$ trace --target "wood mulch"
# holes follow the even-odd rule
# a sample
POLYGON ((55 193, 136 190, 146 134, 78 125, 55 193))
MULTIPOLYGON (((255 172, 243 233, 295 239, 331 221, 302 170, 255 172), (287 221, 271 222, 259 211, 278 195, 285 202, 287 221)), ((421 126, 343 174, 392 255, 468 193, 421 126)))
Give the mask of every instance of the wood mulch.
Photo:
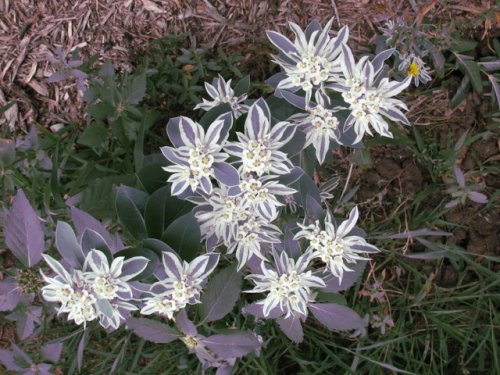
MULTIPOLYGON (((146 48, 151 40, 173 33, 188 33, 194 36, 199 43, 220 47, 230 52, 237 50, 244 52, 253 50, 248 46, 268 44, 264 30, 269 29, 285 31, 289 20, 303 26, 313 19, 323 22, 335 16, 334 30, 345 23, 351 27, 351 40, 359 47, 372 45, 377 20, 382 20, 393 12, 398 1, 342 0, 121 0, 0 0, 0 105, 13 101, 15 105, 0 117, 0 126, 9 126, 13 132, 25 132, 30 125, 36 122, 48 127, 55 124, 79 121, 83 118, 83 101, 70 81, 51 85, 46 80, 53 72, 51 64, 47 60, 47 54, 60 47, 67 53, 77 48, 84 58, 98 53, 102 61, 108 59, 122 71, 132 71, 131 57, 146 48)), ((492 7, 492 1, 473 1, 464 6, 462 1, 449 2, 458 8, 449 7, 445 9, 435 1, 407 1, 423 11, 433 11, 439 17, 448 19, 459 14, 469 14, 492 7)))

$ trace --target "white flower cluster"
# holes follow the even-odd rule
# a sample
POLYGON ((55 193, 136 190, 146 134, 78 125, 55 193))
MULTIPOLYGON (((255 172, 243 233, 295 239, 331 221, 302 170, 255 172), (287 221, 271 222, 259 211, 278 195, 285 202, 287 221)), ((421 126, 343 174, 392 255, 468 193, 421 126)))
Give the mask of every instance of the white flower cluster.
POLYGON ((285 314, 285 317, 296 316, 298 315, 303 317, 307 316, 307 308, 309 303, 314 302, 315 296, 311 288, 320 288, 325 286, 325 282, 320 277, 313 275, 311 269, 307 270, 313 255, 311 251, 307 251, 302 255, 296 261, 288 256, 284 250, 279 257, 276 253, 274 257, 275 264, 274 268, 262 261, 260 274, 252 274, 246 277, 255 283, 254 289, 246 292, 253 293, 268 293, 265 299, 259 302, 262 306, 264 316, 275 315, 271 313, 285 314))
POLYGON ((208 94, 213 100, 211 101, 203 99, 202 103, 197 104, 193 109, 200 109, 208 111, 222 104, 227 103, 230 107, 235 118, 237 118, 242 114, 248 112, 248 106, 242 103, 247 99, 247 95, 245 94, 239 96, 235 96, 235 92, 231 87, 231 79, 226 82, 223 77, 219 75, 219 77, 214 79, 213 84, 205 83, 205 88, 208 94))
POLYGON ((264 100, 259 100, 251 106, 244 126, 245 133, 237 133, 239 142, 228 142, 223 145, 223 149, 236 158, 234 164, 239 165, 236 178, 237 184, 230 186, 229 181, 219 180, 220 188, 215 188, 211 194, 192 200, 200 206, 195 210, 195 215, 200 224, 202 234, 209 244, 216 246, 224 243, 229 254, 235 252, 240 270, 253 256, 264 259, 263 246, 270 250, 270 244, 279 242, 280 230, 272 223, 278 216, 280 207, 284 205, 277 197, 293 195, 296 191, 278 182, 277 176, 290 173, 292 165, 286 154, 280 150, 291 138, 295 131, 291 124, 284 122, 278 123, 271 129, 269 108, 264 100))
POLYGON ((176 254, 168 252, 163 252, 163 269, 158 275, 159 281, 152 285, 148 293, 149 297, 143 298, 144 306, 139 313, 146 315, 157 314, 172 320, 175 313, 183 309, 189 304, 195 304, 200 303, 199 298, 202 287, 210 273, 214 270, 218 262, 219 254, 209 254, 197 257, 191 262, 181 261, 176 254))
POLYGON ((128 301, 134 300, 132 288, 127 282, 142 272, 149 261, 143 257, 136 257, 126 260, 122 257, 115 258, 110 265, 105 254, 101 250, 92 249, 86 256, 83 270, 74 270, 70 274, 58 261, 47 255, 42 256, 56 274, 55 278, 41 274, 47 284, 42 289, 42 295, 47 301, 59 303, 58 314, 68 313, 68 319, 73 320, 79 325, 98 319, 103 327, 117 329, 123 321, 125 312, 137 310, 136 306, 128 301), (123 266, 130 266, 136 264, 134 272, 123 274, 123 266))
POLYGON ((309 116, 293 116, 306 135, 307 145, 312 144, 316 150, 318 162, 323 163, 328 152, 332 140, 339 144, 354 145, 361 141, 365 133, 372 135, 370 126, 378 133, 387 137, 392 137, 389 126, 384 117, 410 125, 401 110, 407 110, 406 104, 393 98, 408 86, 415 72, 420 74, 419 61, 414 58, 408 65, 409 78, 401 82, 393 81, 383 77, 384 73, 383 69, 384 61, 391 56, 394 50, 382 51, 370 61, 367 56, 363 57, 356 63, 347 43, 349 32, 347 26, 341 29, 335 39, 328 36, 332 21, 323 28, 313 21, 304 32, 293 23, 289 24, 296 37, 294 42, 277 32, 269 31, 268 36, 271 41, 279 50, 279 55, 274 56, 276 62, 282 67, 283 71, 268 81, 276 87, 277 93, 292 104, 309 112, 309 116), (335 108, 328 108, 330 101, 328 90, 340 92, 346 104, 335 108), (340 110, 349 110, 348 120, 342 121, 334 113, 340 110), (353 127, 355 135, 342 140, 342 135, 347 132, 353 127), (300 89, 305 92, 305 99, 292 93, 300 89), (317 104, 310 102, 314 92, 317 104))
POLYGON ((325 263, 328 270, 341 282, 345 271, 349 272, 353 271, 347 267, 347 264, 352 264, 359 260, 369 260, 359 255, 361 253, 377 252, 379 250, 375 246, 368 244, 365 239, 358 235, 352 233, 359 216, 357 206, 351 212, 348 220, 344 221, 336 228, 332 220, 331 214, 328 212, 325 222, 325 229, 322 230, 318 221, 310 225, 303 225, 299 224, 302 230, 295 235, 295 239, 299 239, 304 238, 309 241, 309 245, 308 250, 313 251, 313 258, 319 258, 325 263))

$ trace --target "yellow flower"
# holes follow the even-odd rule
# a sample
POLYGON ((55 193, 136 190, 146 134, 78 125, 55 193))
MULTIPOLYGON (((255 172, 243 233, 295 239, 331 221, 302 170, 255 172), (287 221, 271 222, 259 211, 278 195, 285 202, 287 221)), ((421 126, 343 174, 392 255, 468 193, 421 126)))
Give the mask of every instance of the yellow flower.
POLYGON ((406 72, 408 76, 416 77, 417 76, 420 74, 420 69, 419 65, 415 62, 412 62, 406 72))

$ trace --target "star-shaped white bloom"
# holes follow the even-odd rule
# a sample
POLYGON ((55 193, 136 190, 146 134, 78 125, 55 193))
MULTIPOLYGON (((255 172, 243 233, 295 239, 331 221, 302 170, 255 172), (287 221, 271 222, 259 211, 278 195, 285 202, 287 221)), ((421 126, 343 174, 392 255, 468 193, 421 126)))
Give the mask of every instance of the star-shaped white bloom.
POLYGON ((393 50, 382 51, 370 62, 367 57, 362 57, 356 64, 350 48, 343 44, 341 64, 343 77, 339 81, 326 86, 342 93, 343 98, 350 106, 351 113, 345 123, 345 131, 353 125, 357 136, 354 143, 360 142, 365 133, 372 135, 370 127, 383 136, 391 138, 393 137, 388 124, 384 117, 410 125, 408 120, 401 110, 408 110, 407 106, 401 101, 393 98, 407 88, 411 82, 411 76, 401 82, 391 81, 387 78, 381 78, 383 63, 393 52, 393 50))
POLYGON ((188 118, 182 117, 172 119, 167 126, 167 132, 174 147, 161 147, 162 154, 173 164, 162 169, 173 174, 167 180, 172 183, 172 195, 180 195, 188 189, 192 194, 200 188, 206 194, 212 193, 212 178, 216 178, 229 186, 238 184, 239 178, 237 171, 228 164, 224 162, 229 155, 221 151, 227 139, 229 130, 232 124, 232 117, 228 113, 220 116, 211 124, 206 132, 202 126, 188 118))
POLYGON ((214 79, 213 85, 205 82, 205 88, 208 94, 213 100, 211 101, 204 99, 202 103, 197 104, 193 109, 201 109, 207 111, 227 102, 230 106, 234 117, 237 118, 242 114, 248 112, 248 106, 241 103, 247 99, 247 95, 235 96, 234 90, 231 87, 231 79, 226 82, 223 77, 219 75, 219 77, 214 79))
POLYGON ((193 304, 200 303, 199 298, 202 288, 208 276, 216 267, 219 259, 219 254, 211 253, 197 257, 192 262, 181 261, 176 254, 169 252, 163 252, 163 268, 157 276, 161 279, 151 286, 149 293, 150 296, 144 299, 144 307, 140 310, 141 314, 146 315, 157 314, 172 319, 175 313, 183 309, 189 304, 193 304))
POLYGON ((329 34, 333 20, 332 18, 323 28, 315 21, 308 25, 305 32, 293 22, 288 23, 295 35, 294 43, 283 35, 274 31, 267 31, 267 35, 270 40, 279 50, 279 55, 273 56, 275 61, 283 68, 285 77, 279 82, 276 88, 295 91, 300 88, 306 92, 306 104, 311 99, 313 89, 323 89, 324 84, 335 80, 340 70, 339 56, 341 52, 341 45, 347 42, 349 31, 346 25, 341 29, 337 37, 331 38, 329 34))
POLYGON ((267 293, 265 299, 257 303, 263 305, 264 316, 268 316, 273 309, 278 308, 285 314, 285 317, 294 316, 307 316, 307 308, 309 303, 314 302, 314 294, 311 288, 318 288, 325 287, 325 283, 321 278, 314 276, 311 270, 307 270, 310 262, 313 257, 313 253, 308 251, 299 257, 296 261, 288 256, 284 250, 279 256, 275 253, 274 258, 275 263, 274 267, 262 262, 260 274, 252 274, 246 277, 255 283, 254 289, 246 292, 255 293, 267 293))
POLYGON ((350 213, 348 220, 344 221, 336 228, 332 220, 331 212, 328 212, 325 221, 325 229, 322 231, 318 220, 315 224, 307 225, 303 225, 299 224, 302 230, 295 235, 294 239, 299 239, 304 238, 309 241, 309 245, 308 250, 313 252, 313 256, 321 259, 332 273, 341 282, 344 272, 348 272, 353 271, 347 266, 354 263, 358 260, 367 260, 367 258, 360 256, 361 253, 368 253, 379 252, 376 247, 367 243, 365 239, 356 234, 352 233, 359 216, 359 212, 356 206, 350 213))
POLYGON ((285 153, 279 150, 293 137, 296 128, 287 122, 282 122, 278 123, 271 128, 271 116, 269 108, 267 104, 263 99, 259 99, 250 107, 249 112, 244 125, 245 130, 245 134, 237 133, 239 142, 228 143, 224 148, 226 152, 239 158, 241 163, 239 170, 241 174, 254 173, 260 176, 270 173, 280 175, 289 173, 293 167, 291 162, 285 153))

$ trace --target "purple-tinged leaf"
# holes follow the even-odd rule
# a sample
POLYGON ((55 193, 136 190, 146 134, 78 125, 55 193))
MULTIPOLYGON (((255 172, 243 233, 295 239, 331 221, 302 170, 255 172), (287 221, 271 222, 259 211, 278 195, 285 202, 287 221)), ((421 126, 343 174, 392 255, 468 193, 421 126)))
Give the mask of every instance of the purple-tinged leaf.
POLYGON ((455 199, 451 201, 447 203, 446 203, 444 207, 447 209, 450 208, 457 206, 460 202, 460 199, 455 199))
POLYGON ((37 214, 30 204, 22 189, 19 189, 17 193, 4 225, 5 244, 20 261, 28 267, 32 267, 40 261, 45 247, 43 230, 37 214))
POLYGON ((232 366, 220 366, 222 367, 217 367, 217 370, 215 375, 231 375, 232 373, 232 366))
MULTIPOLYGON (((287 74, 283 72, 280 72, 273 75, 265 81, 265 83, 274 88, 276 88, 282 80, 286 79, 287 78, 287 74)), ((281 97, 279 96, 275 93, 276 97, 281 97)))
POLYGON ((25 375, 52 375, 52 373, 50 370, 52 367, 52 365, 44 363, 40 363, 38 364, 33 364, 27 371, 22 374, 25 375))
POLYGON ((215 163, 212 165, 214 170, 214 175, 217 180, 225 185, 230 187, 239 185, 240 181, 239 174, 236 168, 231 165, 227 163, 222 162, 220 163, 215 163))
POLYGON ((40 319, 42 311, 42 307, 30 306, 26 306, 6 316, 7 319, 11 320, 16 322, 16 329, 19 339, 24 340, 31 336, 33 334, 35 323, 40 325, 40 319))
POLYGON ((456 180, 459 185, 459 186, 464 187, 465 185, 465 177, 463 172, 456 164, 453 169, 453 170, 455 177, 456 180))
POLYGON ((395 50, 396 49, 392 48, 383 51, 377 54, 372 61, 372 64, 374 71, 375 76, 382 68, 385 61, 390 57, 391 57, 395 50))
POLYGON ((296 343, 301 343, 303 340, 303 330, 301 322, 299 317, 293 315, 287 318, 281 317, 275 320, 284 334, 291 340, 296 343))
POLYGON ((390 119, 394 121, 398 121, 401 122, 406 125, 409 126, 411 125, 408 119, 407 118, 399 109, 395 108, 390 109, 386 108, 380 108, 380 113, 384 115, 390 119))
POLYGON ((238 300, 241 292, 242 280, 241 273, 236 271, 236 264, 220 270, 210 281, 204 289, 204 293, 201 297, 200 312, 200 316, 204 321, 209 322, 215 321, 221 319, 231 311, 238 300))
POLYGON ((84 330, 77 349, 77 358, 76 356, 77 362, 77 367, 80 372, 81 368, 83 361, 83 357, 90 330, 84 330))
POLYGON ((343 331, 359 329, 365 325, 362 319, 354 310, 342 305, 331 303, 318 303, 309 305, 310 310, 316 319, 330 330, 335 331, 343 331))
POLYGON ((402 239, 415 238, 421 236, 450 236, 453 234, 448 232, 434 231, 430 230, 423 228, 425 229, 421 229, 415 230, 402 232, 402 233, 388 235, 378 236, 374 238, 383 239, 402 239))
POLYGON ((55 235, 56 239, 56 246, 63 259, 75 268, 80 268, 83 266, 85 257, 81 247, 77 240, 76 236, 73 230, 70 225, 62 221, 58 221, 56 227, 56 231, 55 235))
POLYGON ((308 217, 308 218, 313 219, 318 219, 323 216, 324 216, 324 212, 325 212, 320 203, 310 195, 308 194, 307 193, 306 200, 306 205, 305 210, 308 217))
POLYGON ((292 52, 296 52, 296 48, 294 45, 288 38, 281 34, 275 31, 272 31, 268 30, 270 31, 266 31, 267 36, 273 45, 277 47, 280 50, 286 53, 292 52))
POLYGON ((276 96, 280 97, 286 100, 286 101, 300 109, 301 109, 305 110, 306 106, 305 98, 301 96, 297 95, 286 90, 278 89, 276 91, 276 96))
POLYGON ((64 345, 60 342, 57 342, 53 343, 48 343, 43 346, 42 345, 41 351, 44 358, 53 362, 56 363, 59 361, 62 352, 63 346, 64 345))
POLYGON ((283 243, 284 247, 284 251, 286 251, 290 258, 298 258, 302 253, 299 242, 296 240, 294 240, 294 234, 289 226, 284 231, 284 239, 283 243))
POLYGON ((175 318, 175 322, 180 331, 185 334, 185 335, 194 337, 198 335, 198 333, 196 327, 192 321, 190 321, 185 310, 184 309, 179 312, 175 318))
POLYGON ((71 209, 71 215, 77 234, 80 238, 86 228, 91 229, 100 234, 104 239, 109 246, 112 253, 114 253, 124 248, 124 246, 118 234, 113 235, 108 232, 101 222, 96 219, 89 214, 84 211, 77 208, 73 206, 71 209))
POLYGON ((171 327, 154 320, 142 318, 128 318, 126 321, 126 326, 135 333, 135 334, 144 339, 156 343, 169 343, 173 341, 179 337, 179 334, 171 327))
POLYGON ((448 255, 449 255, 449 251, 443 249, 443 250, 438 251, 426 252, 421 252, 408 254, 404 254, 404 256, 411 259, 430 260, 440 259, 448 255))
POLYGON ((285 313, 284 311, 279 308, 279 306, 276 307, 271 310, 267 316, 264 315, 263 308, 263 304, 259 303, 253 303, 248 305, 247 305, 242 309, 242 313, 245 315, 252 315, 257 318, 260 319, 276 319, 284 315, 285 313))
POLYGON ((222 359, 240 358, 252 352, 258 352, 261 347, 261 343, 258 337, 254 334, 249 332, 238 331, 233 333, 227 334, 214 335, 200 340, 206 346, 214 353, 222 359))
POLYGON ((0 282, 0 311, 9 311, 14 309, 20 301, 24 300, 24 296, 20 287, 13 279, 8 278, 0 282))
POLYGON ((150 261, 151 260, 143 256, 137 256, 124 261, 122 269, 121 278, 126 281, 127 281, 142 273, 147 267, 150 261))
POLYGON ((166 274, 171 278, 180 279, 181 277, 181 273, 183 269, 182 263, 176 253, 166 251, 162 253, 162 258, 163 268, 166 274))
POLYGON ((81 240, 81 247, 83 252, 86 257, 91 250, 99 250, 103 252, 107 256, 109 260, 112 258, 110 250, 107 243, 101 235, 95 231, 87 228, 83 232, 81 240))
POLYGON ((471 200, 477 203, 481 204, 485 204, 489 201, 488 200, 487 196, 481 193, 473 191, 469 191, 467 194, 467 197, 471 200))
MULTIPOLYGON (((488 77, 491 83, 493 90, 493 91, 495 94, 497 107, 500 107, 500 86, 498 78, 494 77, 496 76, 492 74, 490 75, 488 75, 488 77)), ((497 60, 496 64, 500 64, 500 60, 497 60)))
POLYGON ((13 351, 8 350, 0 349, 0 361, 7 370, 14 371, 21 371, 24 369, 18 365, 17 362, 17 357, 13 351))
POLYGON ((166 127, 168 137, 173 146, 177 148, 183 146, 184 144, 180 134, 180 127, 181 117, 176 117, 169 120, 166 127))
POLYGON ((346 45, 342 43, 341 49, 342 47, 342 57, 341 62, 342 70, 347 73, 349 77, 353 77, 354 76, 355 62, 353 55, 350 48, 346 45))
POLYGON ((447 245, 440 243, 432 242, 418 237, 415 239, 427 248, 432 251, 427 253, 422 253, 406 254, 406 256, 410 258, 425 259, 439 259, 443 257, 448 257, 452 259, 457 259, 457 255, 451 252, 447 245))
POLYGON ((367 261, 356 260, 358 261, 354 264, 349 264, 348 267, 354 271, 350 272, 344 272, 341 282, 339 284, 339 278, 330 273, 325 277, 323 279, 326 285, 325 287, 321 289, 324 292, 331 293, 335 293, 346 290, 353 286, 358 280, 362 275, 366 266, 367 261))

